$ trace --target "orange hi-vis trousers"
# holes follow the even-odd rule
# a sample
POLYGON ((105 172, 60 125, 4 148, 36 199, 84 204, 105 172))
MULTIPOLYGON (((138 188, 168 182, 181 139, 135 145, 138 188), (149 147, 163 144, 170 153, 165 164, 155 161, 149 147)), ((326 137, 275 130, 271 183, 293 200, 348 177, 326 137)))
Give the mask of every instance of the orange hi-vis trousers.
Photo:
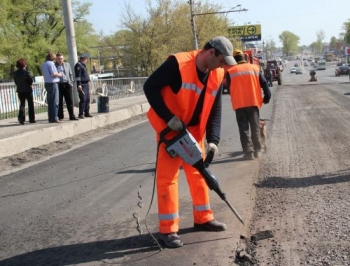
MULTIPOLYGON (((178 185, 179 170, 181 165, 185 173, 190 190, 193 204, 193 211, 194 223, 202 224, 215 219, 209 205, 209 194, 207 185, 204 179, 196 169, 182 160, 179 156, 173 158, 167 153, 165 144, 161 143, 159 146, 157 161, 156 178, 158 201, 159 229, 161 234, 165 234, 179 231, 179 208, 178 185)), ((204 151, 204 142, 203 140, 198 143, 204 151)), ((159 134, 157 137, 157 142, 159 139, 159 134)))

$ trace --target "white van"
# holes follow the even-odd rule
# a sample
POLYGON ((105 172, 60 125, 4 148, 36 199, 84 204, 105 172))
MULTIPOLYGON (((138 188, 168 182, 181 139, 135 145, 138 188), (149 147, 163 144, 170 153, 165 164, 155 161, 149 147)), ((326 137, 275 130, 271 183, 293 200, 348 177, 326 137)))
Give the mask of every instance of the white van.
POLYGON ((326 68, 326 61, 323 60, 319 60, 317 68, 319 70, 325 70, 326 68))

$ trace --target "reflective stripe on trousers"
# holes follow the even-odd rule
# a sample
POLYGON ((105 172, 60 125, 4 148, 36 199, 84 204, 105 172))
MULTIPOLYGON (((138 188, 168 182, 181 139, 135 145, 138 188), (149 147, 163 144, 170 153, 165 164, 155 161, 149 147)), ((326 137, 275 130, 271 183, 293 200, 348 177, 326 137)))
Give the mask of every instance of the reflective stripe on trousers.
MULTIPOLYGON (((179 228, 179 206, 178 185, 179 169, 181 164, 185 173, 193 202, 193 215, 194 223, 204 223, 214 219, 209 203, 209 195, 208 188, 205 181, 195 168, 183 162, 180 157, 171 158, 165 150, 165 144, 161 143, 159 148, 157 162, 157 167, 156 180, 158 200, 159 227, 160 233, 165 233, 178 232, 179 228)), ((204 144, 202 140, 200 146, 204 149, 204 144)))

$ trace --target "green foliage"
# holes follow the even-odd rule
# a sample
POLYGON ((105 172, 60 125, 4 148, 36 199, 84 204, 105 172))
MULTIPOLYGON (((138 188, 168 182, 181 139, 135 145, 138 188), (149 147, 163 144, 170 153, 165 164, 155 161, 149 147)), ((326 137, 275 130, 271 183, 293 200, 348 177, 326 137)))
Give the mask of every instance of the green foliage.
POLYGON ((347 22, 344 22, 343 27, 344 32, 341 33, 341 37, 342 35, 344 39, 344 41, 346 44, 350 44, 350 20, 349 18, 347 22))
POLYGON ((283 43, 283 54, 290 55, 296 54, 298 51, 298 43, 300 39, 299 36, 296 35, 291 32, 287 31, 283 31, 279 36, 280 41, 283 43))
MULTIPOLYGON (((65 29, 61 4, 61 0, 34 0, 30 1, 24 0, 2 0, 0 11, 0 58, 4 58, 7 62, 4 68, 7 73, 7 77, 10 77, 13 71, 16 60, 20 58, 25 58, 29 69, 36 75, 41 75, 41 65, 45 60, 45 56, 48 51, 57 52, 59 51, 67 54, 65 29)), ((75 25, 75 30, 78 49, 88 50, 89 42, 89 35, 93 33, 93 29, 89 23, 82 18, 88 13, 90 4, 82 4, 76 2, 73 9, 75 25)))
MULTIPOLYGON (((152 2, 148 1, 147 5, 148 17, 144 19, 134 14, 129 6, 125 15, 122 19, 124 27, 131 33, 128 36, 128 47, 125 52, 128 56, 128 62, 122 58, 123 65, 130 64, 133 69, 137 70, 137 74, 144 75, 148 75, 156 69, 170 54, 182 51, 193 50, 193 38, 190 20, 190 8, 189 4, 178 1, 166 0, 157 0, 153 7, 152 2)), ((216 36, 225 34, 225 21, 222 17, 215 15, 207 15, 203 16, 196 16, 195 21, 198 38, 199 47, 201 47, 211 38, 216 36)), ((196 6, 196 13, 202 13, 219 11, 218 9, 208 4, 196 6)), ((109 41, 118 43, 116 35, 114 39, 109 41)))
MULTIPOLYGON (((128 1, 125 1, 125 9, 121 15, 120 22, 124 29, 107 36, 97 35, 91 25, 85 18, 89 13, 90 3, 82 3, 73 0, 72 4, 77 50, 78 54, 83 53, 91 53, 93 63, 115 70, 122 71, 126 75, 133 75, 146 76, 153 72, 170 54, 182 51, 194 50, 189 2, 181 0, 144 0, 147 16, 143 17, 135 13, 128 1)), ((6 64, 0 66, 0 78, 10 78, 16 60, 22 57, 27 60, 29 69, 36 75, 41 75, 41 65, 45 59, 45 55, 48 51, 61 52, 68 58, 65 29, 61 4, 61 0, 0 0, 0 61, 5 60, 6 64)), ((199 48, 203 47, 210 38, 220 35, 226 35, 227 21, 225 13, 214 13, 222 11, 222 7, 212 4, 208 1, 195 1, 196 3, 193 7, 195 15, 194 19, 195 23, 199 48)), ((298 53, 299 36, 289 31, 283 31, 279 36, 285 55, 293 55, 298 53)), ((343 26, 339 39, 331 39, 330 47, 338 47, 340 43, 350 43, 350 19, 343 26)), ((324 34, 322 30, 317 33, 317 41, 309 46, 316 52, 321 51, 324 34)), ((271 41, 264 44, 264 53, 272 54, 277 50, 275 42, 271 41)), ((233 47, 243 49, 240 41, 233 40, 233 47)))

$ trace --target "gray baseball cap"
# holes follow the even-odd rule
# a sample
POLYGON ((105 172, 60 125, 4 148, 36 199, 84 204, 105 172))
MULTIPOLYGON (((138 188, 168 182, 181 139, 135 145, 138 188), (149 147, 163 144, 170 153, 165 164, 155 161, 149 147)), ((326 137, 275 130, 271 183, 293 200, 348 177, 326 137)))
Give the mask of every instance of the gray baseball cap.
POLYGON ((87 53, 82 53, 81 55, 80 53, 80 58, 89 58, 89 54, 87 53))
POLYGON ((209 41, 208 43, 213 47, 222 53, 224 57, 226 64, 231 65, 236 65, 237 63, 233 56, 233 46, 229 39, 223 36, 217 36, 209 41))

